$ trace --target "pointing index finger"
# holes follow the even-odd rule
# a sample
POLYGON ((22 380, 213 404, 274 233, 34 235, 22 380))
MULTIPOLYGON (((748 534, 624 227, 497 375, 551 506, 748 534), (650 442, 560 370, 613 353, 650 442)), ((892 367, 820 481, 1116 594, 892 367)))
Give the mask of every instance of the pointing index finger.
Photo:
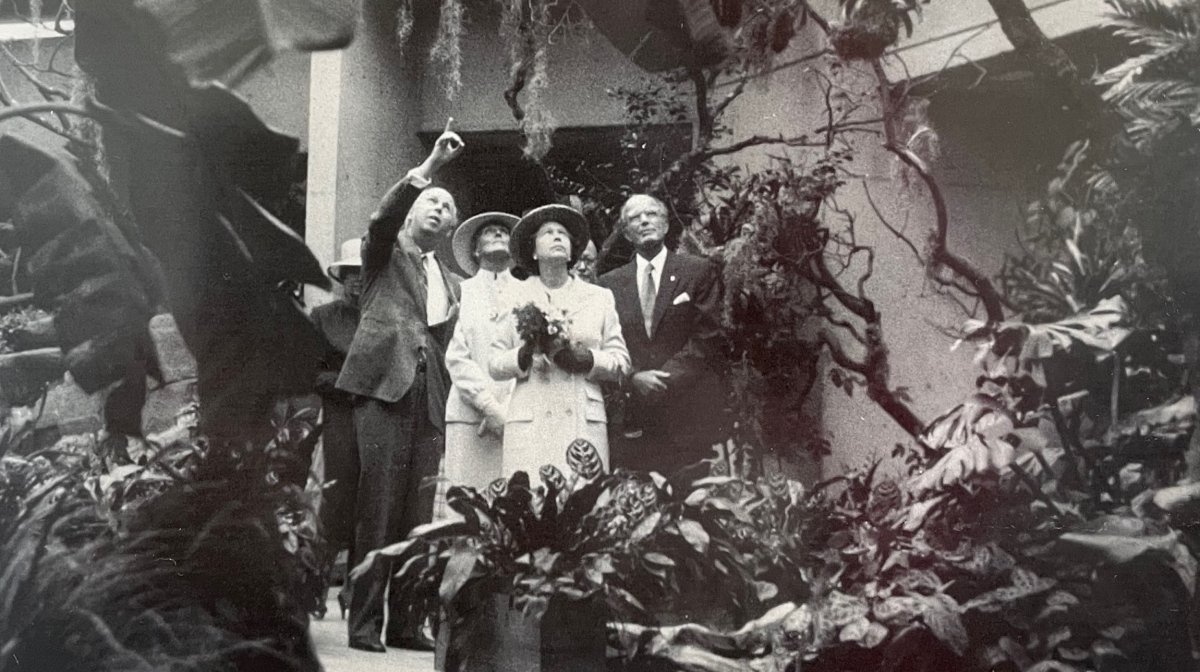
POLYGON ((452 132, 452 125, 454 120, 453 117, 448 117, 447 120, 444 131, 444 133, 448 133, 452 132))

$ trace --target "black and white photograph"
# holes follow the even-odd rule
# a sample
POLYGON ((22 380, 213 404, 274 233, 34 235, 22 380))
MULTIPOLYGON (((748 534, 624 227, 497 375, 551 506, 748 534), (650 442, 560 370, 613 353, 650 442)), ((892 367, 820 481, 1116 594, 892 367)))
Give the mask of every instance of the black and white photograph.
POLYGON ((1200 672, 1200 136, 1200 0, 0 0, 0 672, 1200 672))

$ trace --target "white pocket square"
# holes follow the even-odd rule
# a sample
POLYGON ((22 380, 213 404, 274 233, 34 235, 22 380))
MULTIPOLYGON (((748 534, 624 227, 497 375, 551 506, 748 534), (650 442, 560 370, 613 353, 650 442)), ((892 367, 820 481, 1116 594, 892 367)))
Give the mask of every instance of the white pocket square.
POLYGON ((679 305, 687 302, 691 300, 690 296, 686 291, 676 297, 673 301, 671 305, 679 305))

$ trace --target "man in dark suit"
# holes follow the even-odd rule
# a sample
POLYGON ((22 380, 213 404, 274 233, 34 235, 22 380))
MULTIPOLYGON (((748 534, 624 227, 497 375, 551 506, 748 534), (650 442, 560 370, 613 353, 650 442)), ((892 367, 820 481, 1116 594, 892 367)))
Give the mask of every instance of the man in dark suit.
POLYGON ((623 389, 625 400, 624 427, 614 427, 610 441, 612 466, 671 474, 706 457, 712 444, 725 432, 723 372, 725 368, 721 351, 719 273, 712 261, 668 250, 664 245, 668 227, 666 205, 650 195, 633 195, 622 207, 619 227, 637 251, 632 261, 601 276, 598 283, 613 292, 621 325, 632 360, 633 372, 623 389))
MULTIPOLYGON (((403 540, 412 528, 431 519, 435 488, 421 485, 425 479, 436 476, 444 445, 444 412, 450 384, 443 357, 456 320, 461 278, 446 269, 432 251, 458 224, 454 198, 442 188, 426 188, 434 174, 464 148, 460 137, 449 130, 449 124, 426 160, 390 189, 371 218, 362 249, 362 278, 361 319, 340 374, 336 388, 356 395, 354 414, 360 461, 352 565, 358 565, 369 551, 403 540)), ((384 597, 392 570, 385 561, 354 582, 350 598, 349 643, 352 648, 380 652, 385 650, 380 638, 384 625, 384 597)), ((389 591, 386 641, 389 646, 417 649, 431 648, 421 631, 422 617, 402 604, 398 591, 389 591)))

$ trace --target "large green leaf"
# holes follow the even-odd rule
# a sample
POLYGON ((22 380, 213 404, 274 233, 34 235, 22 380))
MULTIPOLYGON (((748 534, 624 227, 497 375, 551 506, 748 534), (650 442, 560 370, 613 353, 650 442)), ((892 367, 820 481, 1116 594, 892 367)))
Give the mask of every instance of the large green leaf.
POLYGON ((687 519, 678 521, 678 525, 680 532, 685 539, 701 554, 706 553, 710 542, 710 537, 701 524, 693 520, 687 519))
POLYGON ((471 577, 481 556, 477 547, 465 539, 459 539, 454 542, 451 552, 451 556, 446 566, 439 589, 439 596, 444 604, 451 604, 459 591, 471 577))
POLYGON ((192 81, 210 80, 243 73, 269 59, 273 53, 285 50, 311 51, 344 48, 353 39, 359 4, 356 0, 137 0, 134 5, 144 13, 163 40, 166 52, 174 63, 181 68, 192 81))

